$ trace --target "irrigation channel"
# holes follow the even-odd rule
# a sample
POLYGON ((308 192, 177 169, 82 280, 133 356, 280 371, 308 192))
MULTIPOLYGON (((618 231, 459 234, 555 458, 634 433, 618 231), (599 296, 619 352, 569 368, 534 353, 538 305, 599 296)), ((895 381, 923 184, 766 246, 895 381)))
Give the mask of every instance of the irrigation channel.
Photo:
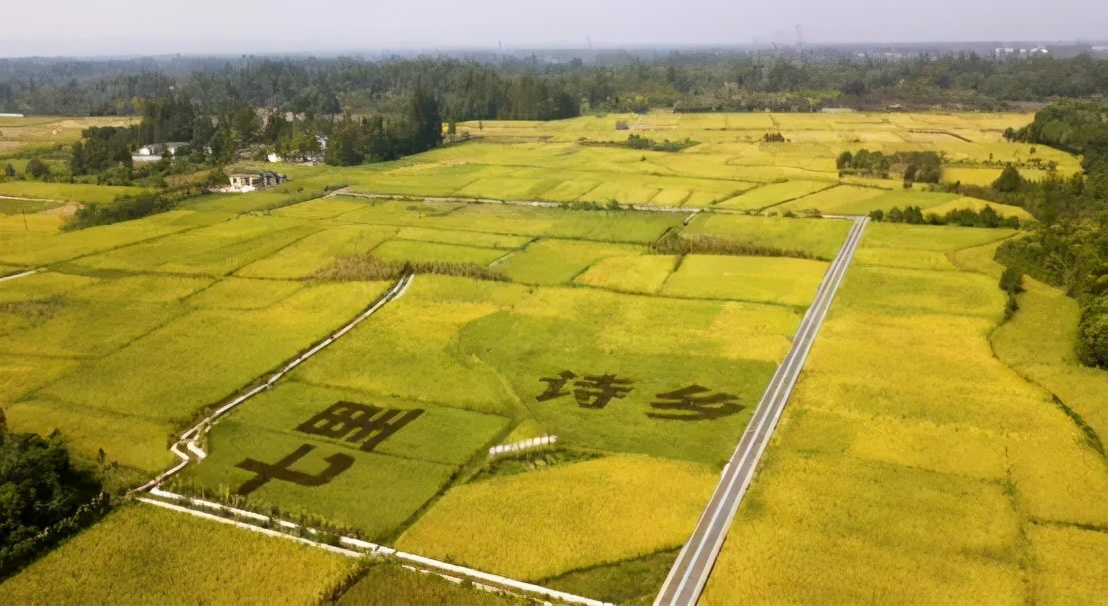
POLYGON ((803 319, 794 338, 792 347, 773 377, 757 407, 733 455, 724 469, 719 482, 691 537, 682 549, 655 602, 655 606, 684 606, 696 603, 708 579, 742 499, 753 479, 758 465, 798 378, 817 335, 869 221, 866 217, 853 217, 854 224, 845 242, 821 283, 814 300, 803 319))

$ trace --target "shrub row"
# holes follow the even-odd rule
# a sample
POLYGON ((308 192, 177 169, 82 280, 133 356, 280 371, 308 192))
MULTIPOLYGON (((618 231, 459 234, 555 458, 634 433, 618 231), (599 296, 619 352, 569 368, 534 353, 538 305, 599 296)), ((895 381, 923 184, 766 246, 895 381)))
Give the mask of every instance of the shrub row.
POLYGON ((1004 228, 1019 229, 1020 223, 1017 217, 1003 217, 990 207, 986 206, 979 211, 971 209, 960 209, 952 210, 942 215, 935 213, 924 213, 920 207, 910 206, 902 210, 897 206, 886 212, 880 209, 869 212, 871 220, 898 223, 940 225, 956 225, 965 227, 1004 228))
POLYGON ((464 277, 492 281, 508 281, 507 276, 489 268, 471 263, 435 262, 387 261, 375 258, 369 253, 339 257, 330 265, 316 272, 312 277, 317 280, 328 281, 368 281, 393 280, 407 274, 433 274, 464 277))

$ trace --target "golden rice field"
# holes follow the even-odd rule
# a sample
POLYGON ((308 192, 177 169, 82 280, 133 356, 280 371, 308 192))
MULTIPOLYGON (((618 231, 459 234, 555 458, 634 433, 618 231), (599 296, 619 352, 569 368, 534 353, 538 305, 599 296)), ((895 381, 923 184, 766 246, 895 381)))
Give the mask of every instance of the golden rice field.
MULTIPOLYGON (((353 191, 423 196, 633 204, 772 212, 818 209, 826 213, 861 213, 898 206, 936 207, 957 199, 918 190, 904 191, 898 179, 839 178, 834 159, 843 151, 941 151, 955 164, 945 181, 986 184, 994 180, 1005 162, 1055 161, 1064 175, 1080 170, 1074 157, 1046 148, 1032 152, 1030 145, 1005 142, 1000 135, 1005 128, 1021 126, 1031 121, 1032 114, 858 114, 801 116, 797 114, 656 114, 591 116, 555 122, 490 121, 458 124, 459 132, 469 132, 474 140, 392 163, 349 168, 287 166, 292 178, 347 183, 353 191), (628 134, 613 127, 618 120, 628 122, 631 132, 658 140, 692 140, 700 143, 677 154, 580 145, 578 138, 617 142, 628 134), (763 134, 780 131, 788 143, 764 143, 763 134), (955 133, 969 142, 944 133, 955 133)), ((1028 178, 1041 178, 1041 171, 1025 167, 1028 178)))
MULTIPOLYGON (((550 539, 573 536, 556 559, 525 573, 535 581, 570 573, 586 579, 597 565, 619 576, 646 566, 652 578, 664 575, 667 560, 654 555, 675 549, 691 529, 718 473, 814 293, 828 262, 793 258, 688 256, 654 254, 649 245, 669 231, 740 240, 755 246, 782 247, 813 257, 832 258, 846 233, 845 222, 761 217, 703 216, 685 226, 685 214, 417 202, 330 196, 262 213, 251 196, 243 196, 243 212, 235 212, 227 196, 212 196, 161 216, 66 233, 52 215, 0 215, 0 225, 14 237, 0 244, 0 261, 11 271, 38 266, 42 272, 2 284, 0 298, 0 406, 14 431, 60 432, 79 458, 118 464, 115 488, 137 485, 174 461, 167 448, 173 434, 353 318, 391 285, 386 281, 327 282, 312 277, 343 255, 368 253, 383 261, 486 266, 504 275, 504 283, 420 274, 407 294, 218 425, 205 442, 212 455, 172 480, 169 488, 209 496, 228 495, 252 478, 239 464, 246 459, 270 462, 308 444, 302 470, 324 469, 333 457, 349 457, 355 467, 318 487, 273 481, 249 495, 246 506, 324 517, 377 541, 393 543, 410 530, 435 527, 421 521, 465 492, 521 482, 521 502, 537 497, 565 517, 549 527, 550 539), (418 418, 368 453, 334 439, 305 438, 298 425, 338 400, 418 413, 418 418), (553 433, 562 439, 547 474, 513 473, 482 456, 491 445, 553 433), (699 384, 732 400, 719 419, 679 422, 653 404, 662 394, 699 384), (610 376, 626 388, 593 407, 576 392, 593 376, 610 376), (623 532, 597 535, 598 512, 615 499, 637 504, 622 511, 623 532), (631 498, 660 476, 683 479, 662 497, 648 502, 631 498), (549 402, 540 398, 545 377, 573 374, 566 391, 549 402), (547 478, 589 489, 580 495, 544 493, 547 478), (629 531, 655 519, 667 520, 656 535, 635 539, 629 531), (589 477, 623 478, 624 484, 584 480, 589 477), (593 527, 578 524, 587 511, 593 527)), ((508 570, 478 549, 450 555, 461 563, 508 570)), ((526 546, 526 534, 491 536, 481 549, 526 546)), ((512 522, 521 512, 487 506, 486 515, 512 522)))
POLYGON ((678 547, 687 539, 719 476, 712 469, 697 465, 644 457, 615 456, 528 473, 494 478, 452 489, 396 542, 399 548, 450 561, 464 561, 473 566, 514 578, 538 580, 573 570, 633 558, 678 547))
POLYGON ((133 118, 121 117, 65 117, 32 116, 20 118, 0 117, 0 156, 15 153, 27 153, 42 149, 49 149, 58 144, 69 144, 80 140, 82 130, 90 127, 117 126, 124 126, 132 122, 133 118))
POLYGON ((1102 440, 1108 439, 1108 408, 1105 404, 1105 395, 1108 391, 1108 379, 1104 372, 1082 366, 1072 349, 1076 340, 1080 311, 1077 303, 1058 290, 1029 278, 1025 278, 1026 292, 1019 296, 1020 309, 1012 319, 993 333, 991 340, 997 356, 1020 373, 1055 395, 1067 406, 1082 418, 1102 440))
POLYGON ((886 602, 1089 603, 1108 595, 1103 531, 1108 523, 1108 461, 1091 447, 1073 421, 1051 399, 1049 381, 1029 382, 1028 362, 1037 358, 1055 383, 1070 360, 1062 343, 1076 321, 1075 312, 1034 284, 1028 293, 1028 315, 993 331, 1002 319, 1004 301, 989 267, 990 241, 1005 234, 986 230, 921 229, 908 226, 873 225, 810 358, 756 480, 735 521, 701 603, 770 602, 886 602), (1058 343, 1045 346, 1045 358, 1032 353, 1022 325, 1049 322, 1058 330, 1058 343), (892 252, 914 252, 933 260, 905 269, 904 256, 892 252))
POLYGON ((143 504, 123 505, 100 522, 4 583, 0 604, 15 606, 104 603, 213 604, 279 604, 298 605, 321 602, 352 579, 358 570, 355 560, 278 538, 273 538, 143 504))

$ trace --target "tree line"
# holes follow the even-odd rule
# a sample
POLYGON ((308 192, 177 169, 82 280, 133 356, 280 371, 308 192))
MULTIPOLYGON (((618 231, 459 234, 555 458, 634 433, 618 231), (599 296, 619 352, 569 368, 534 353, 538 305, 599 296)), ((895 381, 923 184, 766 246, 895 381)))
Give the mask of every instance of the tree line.
POLYGON ((1022 225, 1016 216, 1002 217, 989 205, 979 210, 969 209, 955 209, 942 214, 931 212, 926 212, 918 206, 909 206, 903 209, 894 206, 888 212, 878 209, 870 212, 869 217, 873 220, 894 223, 903 223, 919 225, 955 225, 964 227, 1001 228, 1019 229, 1022 225))
POLYGON ((1040 221, 1025 237, 1008 240, 997 250, 997 259, 1009 267, 1061 288, 1082 305, 1082 315, 1078 350, 1085 363, 1108 368, 1108 106, 1102 102, 1067 100, 1055 102, 1038 113, 1031 124, 1009 134, 1015 140, 1046 145, 1081 155, 1084 173, 1065 178, 1052 171, 1042 181, 1025 180, 1014 167, 1008 167, 991 189, 964 188, 964 193, 1024 207, 1040 221))
POLYGON ((891 105, 998 109, 1013 101, 1046 101, 1054 97, 1084 98, 1108 94, 1108 70, 1104 61, 1084 55, 1072 58, 1039 57, 1027 60, 999 62, 970 52, 893 61, 845 57, 838 60, 813 61, 743 52, 674 52, 658 57, 621 52, 589 65, 578 59, 557 63, 528 58, 499 57, 482 60, 445 57, 392 58, 377 60, 348 57, 328 58, 214 57, 124 60, 0 59, 0 111, 58 115, 138 115, 144 102, 178 93, 200 105, 204 115, 218 114, 235 104, 315 115, 395 113, 419 84, 438 95, 446 119, 559 119, 594 111, 642 111, 654 107, 672 107, 679 111, 815 111, 824 107, 852 106, 865 110, 891 105))

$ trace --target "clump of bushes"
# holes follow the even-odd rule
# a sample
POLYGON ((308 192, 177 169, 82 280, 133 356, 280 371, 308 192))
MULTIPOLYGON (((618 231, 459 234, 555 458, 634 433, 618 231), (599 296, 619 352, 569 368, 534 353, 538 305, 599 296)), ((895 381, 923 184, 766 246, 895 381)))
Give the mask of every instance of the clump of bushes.
POLYGON ((907 185, 914 182, 929 183, 938 183, 942 176, 942 156, 934 152, 898 152, 888 155, 881 152, 863 149, 855 153, 844 150, 837 159, 836 164, 841 176, 848 174, 884 178, 888 178, 891 172, 899 172, 907 185))
POLYGON ((788 249, 747 241, 743 241, 720 237, 700 235, 682 235, 672 230, 667 232, 649 247, 654 254, 675 255, 703 254, 712 255, 728 255, 784 257, 807 259, 816 259, 817 257, 808 251, 800 249, 788 249))
POLYGON ((508 281, 507 276, 490 268, 471 263, 388 261, 375 258, 369 253, 339 257, 330 265, 316 272, 312 277, 317 280, 326 281, 369 281, 394 280, 408 274, 433 274, 464 277, 490 281, 508 281))

